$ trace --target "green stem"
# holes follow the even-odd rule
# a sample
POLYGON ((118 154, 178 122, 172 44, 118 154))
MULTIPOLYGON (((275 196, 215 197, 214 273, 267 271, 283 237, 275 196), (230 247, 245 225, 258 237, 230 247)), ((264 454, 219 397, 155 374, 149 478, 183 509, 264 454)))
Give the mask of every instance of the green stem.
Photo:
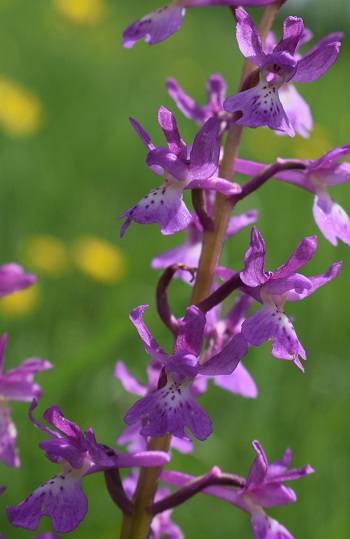
MULTIPOLYGON (((124 515, 120 539, 147 539, 149 534, 149 530, 153 516, 147 509, 147 508, 153 501, 157 488, 158 482, 162 467, 154 467, 150 468, 141 468, 138 484, 133 498, 134 506, 134 510, 132 515, 124 515)), ((170 441, 172 436, 168 435, 160 438, 150 438, 147 449, 151 451, 157 450, 164 451, 169 451, 170 441)))

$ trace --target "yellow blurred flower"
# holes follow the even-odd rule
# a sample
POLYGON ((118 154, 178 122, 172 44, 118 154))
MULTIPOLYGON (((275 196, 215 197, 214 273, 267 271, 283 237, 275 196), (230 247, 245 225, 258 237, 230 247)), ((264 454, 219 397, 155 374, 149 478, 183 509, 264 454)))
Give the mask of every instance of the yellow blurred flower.
POLYGON ((42 107, 40 101, 26 89, 15 82, 4 77, 0 77, 0 123, 5 131, 12 136, 23 136, 30 135, 35 132, 40 126, 42 118, 42 107))
POLYGON ((0 299, 0 314, 13 318, 17 318, 23 317, 32 312, 36 307, 38 303, 39 299, 39 290, 37 285, 34 285, 26 289, 19 291, 4 297, 0 299))
POLYGON ((27 265, 32 268, 46 275, 54 277, 62 275, 68 269, 68 254, 67 249, 64 244, 60 239, 46 235, 35 236, 27 240, 24 246, 23 252, 23 256, 27 265))
POLYGON ((126 259, 124 254, 115 246, 111 243, 92 236, 87 236, 77 241, 74 245, 72 251, 72 257, 77 267, 84 273, 92 279, 105 284, 111 284, 120 281, 126 273, 126 259))
POLYGON ((328 132, 321 126, 316 124, 312 131, 309 139, 300 139, 299 137, 295 141, 293 151, 293 157, 300 159, 317 159, 327 152, 332 145, 328 132))
POLYGON ((80 24, 92 24, 100 22, 103 19, 106 12, 106 5, 104 0, 53 0, 55 6, 59 12, 73 22, 80 24))

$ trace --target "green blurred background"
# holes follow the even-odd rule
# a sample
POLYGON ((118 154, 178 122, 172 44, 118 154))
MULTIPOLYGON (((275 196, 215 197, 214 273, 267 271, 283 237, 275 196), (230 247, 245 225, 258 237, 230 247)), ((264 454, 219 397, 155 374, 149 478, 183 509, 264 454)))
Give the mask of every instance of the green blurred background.
MULTIPOLYGON (((27 357, 37 356, 51 360, 56 368, 36 377, 45 392, 35 413, 39 420, 47 407, 56 404, 83 429, 93 426, 98 441, 113 446, 122 429, 122 417, 135 399, 124 392, 112 373, 117 359, 122 358, 143 382, 147 357, 127 314, 138 304, 150 304, 146 322, 164 348, 170 351, 172 338, 156 318, 153 293, 159 275, 148 267, 153 256, 181 243, 184 236, 162 237, 157 226, 132 225, 120 241, 118 216, 158 183, 144 163, 146 150, 129 124, 128 116, 135 117, 150 134, 156 146, 165 143, 155 117, 160 103, 175 111, 183 138, 190 143, 198 128, 179 114, 165 90, 164 79, 172 75, 200 104, 206 102, 205 83, 210 73, 221 72, 233 94, 237 87, 242 60, 235 43, 233 18, 227 8, 188 9, 182 30, 165 42, 152 48, 142 42, 129 51, 119 46, 124 27, 162 4, 155 0, 130 3, 105 0, 0 0, 0 116, 1 264, 14 260, 38 275, 38 285, 22 294, 0 301, 1 331, 9 333, 5 369, 14 367, 27 357)), ((245 400, 214 387, 199 401, 213 419, 214 434, 204 443, 195 442, 195 451, 189 457, 173 453, 172 468, 199 475, 217 463, 224 471, 246 475, 255 456, 250 442, 258 438, 271 461, 280 457, 288 445, 293 448, 293 464, 297 467, 310 463, 318 472, 294 485, 299 502, 292 506, 268 511, 300 539, 348 538, 350 531, 347 497, 349 489, 349 316, 350 250, 344 243, 334 248, 320 235, 318 254, 305 270, 308 275, 324 272, 333 261, 343 260, 344 266, 338 279, 300 304, 287 304, 287 314, 295 317, 295 328, 309 356, 304 375, 291 363, 271 357, 271 343, 250 350, 244 361, 259 386, 259 401, 245 400)), ((264 129, 245 132, 240 156, 270 161, 277 156, 313 158, 349 141, 349 39, 345 36, 339 62, 318 82, 297 87, 312 106, 315 128, 310 139, 279 137, 264 129)), ((267 243, 267 268, 272 270, 285 261, 303 236, 319 234, 311 214, 312 196, 291 186, 270 182, 239 209, 258 208, 260 217, 258 225, 267 243)), ((11 402, 22 466, 14 471, 1 463, 0 484, 8 486, 1 498, 0 531, 9 539, 31 537, 36 534, 9 526, 3 506, 17 504, 58 470, 37 446, 44 436, 27 419, 28 404, 11 402)), ((249 516, 218 500, 199 495, 172 515, 188 538, 251 538, 249 516)), ((84 478, 83 486, 90 503, 86 519, 69 537, 116 539, 121 518, 105 490, 102 474, 84 478)), ((300 15, 319 40, 326 32, 350 30, 349 3, 329 1, 289 2, 280 16, 300 15)), ((230 241, 223 256, 223 263, 239 270, 249 239, 249 229, 230 241)), ((188 301, 189 288, 175 281, 170 292, 172 309, 180 317, 188 301)), ((333 188, 331 195, 349 211, 349 185, 333 188)), ((51 523, 45 516, 38 531, 51 530, 51 523)))

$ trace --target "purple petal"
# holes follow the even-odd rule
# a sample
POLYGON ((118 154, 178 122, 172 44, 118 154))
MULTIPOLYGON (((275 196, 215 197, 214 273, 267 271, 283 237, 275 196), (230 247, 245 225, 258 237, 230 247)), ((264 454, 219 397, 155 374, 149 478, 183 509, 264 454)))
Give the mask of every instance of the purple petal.
MULTIPOLYGON (((286 114, 290 121, 295 131, 305 138, 309 138, 309 133, 313 127, 313 121, 309 105, 306 102, 300 95, 291 83, 284 83, 279 91, 279 97, 286 114)), ((283 133, 277 131, 278 135, 283 133)))
POLYGON ((219 375, 214 377, 214 384, 223 389, 232 393, 241 395, 246 398, 256 398, 258 394, 257 387, 253 379, 242 363, 239 363, 234 371, 231 375, 219 375))
POLYGON ((127 424, 131 425, 141 420, 147 420, 147 424, 141 428, 140 433, 144 436, 163 436, 167 434, 172 434, 180 438, 189 439, 184 429, 186 425, 196 437, 201 440, 205 440, 211 433, 211 421, 209 417, 206 413, 191 396, 188 383, 177 386, 169 375, 167 384, 162 388, 136 402, 127 413, 124 419, 127 424))
POLYGON ((251 486, 254 487, 263 482, 267 472, 268 466, 268 462, 264 451, 260 443, 256 439, 252 444, 254 448, 257 453, 257 455, 252 465, 247 478, 246 487, 248 490, 251 486))
POLYGON ((295 132, 283 108, 278 95, 278 90, 276 86, 268 83, 262 77, 257 86, 229 97, 224 102, 224 109, 229 112, 242 111, 242 116, 236 123, 239 125, 248 126, 254 128, 262 126, 267 126, 274 130, 285 132, 285 133, 294 138, 295 132))
POLYGON ((17 368, 7 371, 4 375, 0 377, 0 394, 4 395, 8 400, 30 402, 35 398, 39 398, 42 394, 42 391, 39 385, 33 383, 33 378, 35 373, 43 371, 53 367, 52 363, 36 358, 30 358, 21 363, 17 368))
POLYGON ((317 194, 314 201, 313 208, 313 214, 317 225, 327 240, 334 245, 337 245, 337 238, 338 238, 350 246, 350 222, 349 217, 343 208, 332 199, 325 190, 317 190, 317 194))
POLYGON ((144 145, 150 150, 153 150, 155 147, 151 141, 149 134, 146 132, 136 120, 130 117, 129 119, 132 126, 135 130, 139 136, 144 145))
POLYGON ((259 213, 255 210, 250 210, 250 211, 237 215, 231 218, 229 222, 226 234, 227 237, 231 237, 231 236, 236 234, 242 229, 256 222, 259 213))
POLYGON ((175 373, 179 376, 182 381, 186 378, 190 378, 192 379, 198 374, 198 361, 197 357, 192 354, 185 351, 180 351, 173 356, 168 359, 165 369, 166 374, 175 373))
POLYGON ((232 373, 236 368, 240 360, 248 353, 248 343, 241 333, 239 333, 233 337, 223 350, 199 367, 199 373, 207 376, 228 375, 232 373))
POLYGON ((16 441, 17 433, 15 425, 12 421, 10 408, 3 403, 1 403, 0 406, 0 460, 4 462, 8 466, 15 467, 19 467, 20 463, 17 452, 16 445, 16 441))
POLYGON ((173 154, 177 155, 185 161, 187 157, 187 148, 185 144, 182 140, 179 133, 176 120, 173 114, 168 110, 165 107, 161 106, 158 111, 158 122, 162 129, 166 139, 169 149, 173 154))
MULTIPOLYGON (((199 232, 192 222, 186 231, 187 237, 184 244, 171 250, 157 256, 151 262, 151 267, 156 269, 160 268, 164 268, 176 263, 182 263, 190 267, 197 268, 201 252, 201 244, 202 232, 199 232)), ((188 271, 176 271, 175 277, 179 277, 189 283, 193 281, 193 277, 188 271)))
POLYGON ((65 435, 76 439, 77 442, 83 442, 84 438, 83 434, 80 428, 73 422, 64 417, 62 412, 58 406, 54 405, 46 410, 43 416, 45 421, 56 428, 60 432, 65 435))
POLYGON ((286 263, 279 267, 273 275, 273 280, 282 278, 283 277, 287 277, 290 273, 294 273, 301 267, 305 265, 314 255, 316 251, 317 247, 317 236, 312 236, 304 239, 300 242, 293 253, 286 263))
POLYGON ((292 460, 292 450, 289 448, 287 448, 284 453, 282 457, 280 459, 269 464, 267 475, 267 478, 274 478, 275 476, 279 476, 282 472, 283 473, 288 469, 291 464, 292 460))
POLYGON ((163 235, 170 235, 186 228, 191 223, 191 215, 182 199, 183 185, 175 180, 173 183, 163 184, 163 186, 152 191, 142 199, 139 203, 122 214, 117 218, 120 219, 126 216, 126 220, 121 229, 120 236, 122 237, 133 220, 138 223, 143 224, 148 224, 157 223, 163 235))
POLYGON ((83 467, 86 460, 86 453, 83 439, 80 444, 75 443, 75 440, 65 438, 61 437, 43 441, 39 443, 39 447, 46 452, 46 456, 52 463, 59 463, 62 458, 69 462, 72 468, 78 470, 83 467))
POLYGON ((165 364, 168 359, 168 354, 161 348, 148 329, 146 325, 143 320, 143 313, 149 307, 146 305, 141 305, 131 311, 130 315, 130 319, 135 326, 143 342, 145 350, 151 357, 163 364, 165 364))
POLYGON ((187 308, 185 316, 181 322, 179 328, 179 330, 175 345, 174 351, 175 353, 183 351, 191 352, 197 359, 202 349, 203 341, 203 333, 206 321, 206 316, 195 306, 193 305, 187 308))
POLYGON ((284 20, 283 26, 283 34, 282 38, 275 48, 274 47, 274 52, 286 51, 293 55, 294 55, 296 49, 304 29, 303 22, 301 18, 293 17, 289 17, 284 20))
POLYGON ((36 280, 36 276, 32 274, 26 274, 21 266, 14 263, 10 263, 0 266, 0 298, 12 293, 26 288, 33 284, 36 280))
POLYGON ((212 115, 217 114, 223 110, 223 101, 225 97, 227 87, 225 81, 220 74, 212 74, 209 78, 207 83, 208 101, 208 108, 210 108, 212 115))
POLYGON ((293 325, 284 312, 279 310, 277 306, 273 307, 269 305, 264 304, 262 308, 250 316, 242 325, 242 333, 248 342, 254 346, 258 346, 271 339, 273 340, 272 353, 273 356, 282 359, 293 360, 300 369, 304 370, 298 358, 298 354, 304 359, 306 359, 306 354, 296 335, 293 325))
POLYGON ((264 239, 256 227, 252 227, 250 242, 249 246, 245 254, 244 261, 245 269, 239 273, 243 283, 250 287, 255 287, 265 283, 268 279, 268 276, 264 273, 265 257, 266 255, 264 239))
POLYGON ((206 121, 204 125, 197 134, 193 143, 190 155, 190 167, 191 179, 207 179, 214 175, 217 171, 220 152, 220 145, 218 139, 219 123, 218 119, 213 117, 206 121))
POLYGON ((295 539, 288 531, 288 530, 277 521, 268 516, 262 512, 254 512, 252 516, 252 528, 253 534, 255 539, 295 539))
POLYGON ((211 190, 222 194, 226 196, 232 196, 241 193, 242 189, 237 183, 233 183, 227 180, 217 177, 212 177, 207 179, 195 179, 191 181, 184 189, 200 189, 211 190))
POLYGON ((86 515, 88 507, 87 499, 81 488, 81 475, 76 471, 71 470, 71 473, 61 474, 56 476, 51 480, 41 486, 32 493, 25 501, 14 507, 7 507, 7 513, 10 523, 16 527, 20 527, 31 530, 36 530, 39 524, 41 517, 45 515, 51 517, 53 528, 56 532, 63 533, 69 532, 76 528, 86 515))
POLYGON ((147 446, 147 439, 139 434, 140 428, 140 424, 136 423, 131 426, 127 426, 122 432, 120 436, 118 437, 117 442, 118 446, 122 445, 126 445, 129 453, 133 452, 137 452, 146 450, 147 446))
MULTIPOLYGON (((290 80, 294 75, 297 62, 296 58, 293 55, 286 51, 279 52, 273 52, 267 55, 264 60, 262 67, 273 65, 279 66, 285 75, 281 74, 281 77, 284 76, 286 81, 290 80)), ((279 88, 281 80, 278 76, 277 78, 279 84, 275 87, 279 88)), ((273 75, 269 71, 268 67, 268 73, 269 77, 272 76, 272 80, 274 80, 273 75)), ((267 79, 270 80, 270 78, 267 79)))
POLYGON ((143 451, 138 453, 128 454, 119 454, 118 463, 118 468, 140 467, 144 467, 163 466, 169 463, 170 459, 169 455, 167 453, 160 451, 143 451))
POLYGON ((175 102, 180 111, 188 118, 194 120, 198 125, 203 125, 210 115, 205 107, 200 107, 191 97, 187 95, 179 85, 176 80, 172 78, 168 78, 166 82, 167 91, 172 98, 175 102))
POLYGON ((258 66, 262 65, 264 61, 265 55, 263 52, 260 36, 252 20, 244 9, 239 8, 235 10, 235 16, 237 20, 236 32, 236 36, 240 50, 245 57, 249 59, 252 63, 258 66))
POLYGON ((239 157, 235 162, 235 171, 241 174, 250 176, 254 176, 258 174, 264 170, 269 165, 252 161, 240 159, 239 157))
POLYGON ((279 483, 273 483, 271 484, 264 484, 255 488, 249 493, 249 497, 256 505, 260 505, 262 507, 274 507, 283 505, 287 505, 296 501, 296 496, 294 491, 290 488, 283 485, 279 483))
POLYGON ((185 162, 181 159, 174 153, 167 148, 159 147, 148 153, 146 160, 147 165, 153 170, 154 167, 160 167, 170 173, 177 180, 184 182, 189 179, 189 171, 188 167, 185 162))
POLYGON ((125 365, 122 361, 117 361, 114 372, 114 376, 120 380, 125 390, 133 394, 143 396, 147 393, 147 387, 139 383, 129 372, 125 365))
MULTIPOLYGON (((326 35, 322 38, 305 53, 304 57, 307 56, 323 46, 332 43, 340 41, 344 36, 345 35, 341 32, 334 32, 326 35)), ((311 35, 304 43, 308 41, 313 37, 312 34, 311 35)))
POLYGON ((140 19, 131 25, 124 31, 122 45, 126 48, 131 48, 139 40, 144 39, 146 43, 152 45, 166 39, 181 27, 183 18, 185 14, 185 10, 182 6, 171 4, 153 12, 140 19))
POLYGON ((331 186, 350 181, 350 163, 345 162, 337 163, 335 161, 348 155, 350 151, 350 143, 344 146, 338 147, 332 149, 316 161, 310 161, 304 172, 310 179, 314 188, 313 192, 317 193, 317 190, 325 186, 331 186))
MULTIPOLYGON (((266 478, 269 483, 280 482, 295 480, 299 479, 314 472, 313 468, 309 465, 307 465, 302 468, 287 470, 280 469, 282 470, 277 473, 277 470, 274 470, 276 463, 271 463, 273 464, 269 464, 269 469, 266 478)), ((277 466, 278 466, 279 461, 277 461, 277 466)))
POLYGON ((299 293, 305 290, 310 290, 312 286, 310 279, 302 275, 293 273, 285 277, 274 279, 274 275, 264 286, 263 289, 264 293, 272 295, 281 295, 291 290, 298 290, 299 293))
POLYGON ((301 293, 294 290, 291 290, 288 294, 286 300, 287 302, 299 301, 310 295, 314 292, 320 287, 326 284, 335 278, 336 278, 340 271, 342 264, 341 262, 331 265, 326 273, 315 276, 311 276, 308 278, 312 285, 311 289, 305 290, 301 293))
POLYGON ((313 82, 322 76, 337 59, 341 44, 340 42, 334 42, 320 47, 310 54, 298 61, 295 75, 293 77, 293 82, 313 82))

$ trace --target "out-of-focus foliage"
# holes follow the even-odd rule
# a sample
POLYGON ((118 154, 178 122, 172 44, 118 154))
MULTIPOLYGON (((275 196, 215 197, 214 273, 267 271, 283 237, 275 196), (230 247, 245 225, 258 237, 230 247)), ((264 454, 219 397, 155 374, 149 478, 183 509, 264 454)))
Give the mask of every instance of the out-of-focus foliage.
MULTIPOLYGON (((181 30, 164 43, 152 47, 140 42, 131 51, 120 48, 121 33, 127 25, 161 4, 156 0, 139 3, 93 0, 5 0, 0 3, 0 218, 1 226, 0 263, 15 261, 38 274, 38 286, 0 301, 1 331, 10 333, 6 361, 9 369, 25 357, 40 356, 53 362, 56 368, 37 376, 45 393, 35 413, 38 417, 50 404, 60 405, 65 415, 83 428, 94 427, 98 441, 113 446, 122 429, 122 418, 134 399, 124 393, 112 374, 116 359, 122 358, 133 373, 145 381, 144 368, 148 359, 127 314, 138 304, 150 304, 146 322, 166 350, 171 350, 172 338, 157 320, 154 296, 158 273, 149 268, 151 257, 180 243, 184 236, 162 238, 156 226, 131 225, 122 241, 119 237, 120 222, 115 219, 159 182, 145 165, 145 149, 128 122, 128 115, 138 119, 157 145, 164 143, 156 118, 158 106, 163 103, 177 115, 182 136, 189 144, 198 129, 179 114, 165 90, 164 79, 171 75, 200 102, 206 102, 205 82, 210 73, 221 72, 232 94, 237 87, 242 59, 235 42, 234 21, 227 7, 188 10, 181 30)), ((308 274, 323 273, 333 261, 344 260, 344 267, 338 279, 299 305, 288 305, 288 314, 295 317, 295 327, 309 357, 304 375, 291 363, 272 359, 269 344, 250 350, 245 363, 254 376, 260 392, 258 401, 243 400, 213 387, 200 401, 212 418, 214 433, 206 443, 196 443, 193 455, 184 457, 174 452, 172 467, 195 474, 204 472, 216 463, 224 470, 245 475, 255 455, 250 442, 256 438, 262 443, 270 461, 280 457, 287 445, 293 448, 295 467, 310 463, 317 472, 296 485, 298 504, 271 512, 299 539, 315 537, 322 539, 346 537, 349 532, 348 509, 344 502, 350 481, 348 411, 350 406, 348 349, 349 329, 350 249, 341 243, 336 249, 320 236, 318 253, 309 265, 308 274)), ((322 79, 299 90, 311 105, 316 128, 309 139, 278 137, 264 129, 247 131, 243 138, 241 157, 272 161, 276 156, 314 158, 350 140, 348 94, 350 42, 346 34, 339 60, 322 79)), ((312 196, 291 186, 270 182, 239 209, 258 208, 260 215, 258 226, 266 240, 268 266, 273 269, 282 263, 304 236, 318 234, 311 212, 312 196)), ((18 470, 9 470, 1 463, 1 485, 8 485, 0 500, 0 531, 9 539, 31 538, 32 533, 9 527, 3 505, 15 505, 58 470, 37 446, 42 436, 27 419, 27 404, 12 404, 22 465, 18 470)), ((187 537, 251 537, 249 518, 219 501, 199 496, 173 513, 187 537)), ((90 510, 83 524, 68 536, 79 538, 116 538, 120 517, 105 489, 103 477, 98 475, 84 479, 90 510)), ((287 2, 279 21, 288 14, 303 16, 318 40, 325 32, 349 30, 348 4, 322 1, 287 2)), ((249 229, 228 241, 222 263, 241 270, 243 255, 249 240, 249 229)), ((182 316, 189 297, 188 287, 177 281, 170 290, 170 301, 177 316, 182 316)), ((350 212, 349 184, 335 188, 331 194, 350 212)), ((49 519, 44 519, 39 530, 50 530, 49 519)))

